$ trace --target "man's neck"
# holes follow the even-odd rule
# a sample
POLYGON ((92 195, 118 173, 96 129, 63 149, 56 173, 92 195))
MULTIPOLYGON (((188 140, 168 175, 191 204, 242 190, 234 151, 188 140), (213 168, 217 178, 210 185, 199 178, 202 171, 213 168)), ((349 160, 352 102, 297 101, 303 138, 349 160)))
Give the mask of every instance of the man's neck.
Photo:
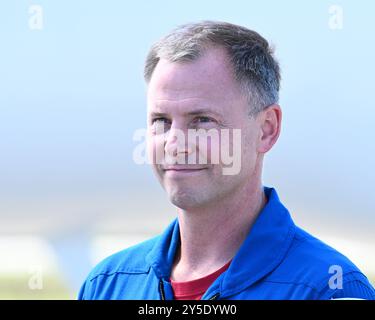
POLYGON ((209 274, 215 271, 232 259, 247 236, 252 226, 261 210, 267 202, 267 200, 260 182, 257 186, 246 186, 236 192, 234 196, 226 199, 221 199, 213 204, 209 207, 192 210, 178 210, 178 216, 180 231, 181 246, 178 248, 171 274, 171 278, 176 281, 187 281, 199 278, 209 274))

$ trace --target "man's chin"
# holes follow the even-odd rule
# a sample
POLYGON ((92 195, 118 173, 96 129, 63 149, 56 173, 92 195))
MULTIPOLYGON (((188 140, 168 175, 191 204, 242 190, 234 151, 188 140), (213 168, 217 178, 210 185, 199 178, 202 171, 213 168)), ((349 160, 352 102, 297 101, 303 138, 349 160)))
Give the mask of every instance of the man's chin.
POLYGON ((201 207, 204 201, 202 201, 202 193, 201 195, 197 194, 198 193, 195 189, 194 192, 184 191, 177 191, 169 193, 169 198, 171 203, 177 207, 184 210, 195 209, 201 207))

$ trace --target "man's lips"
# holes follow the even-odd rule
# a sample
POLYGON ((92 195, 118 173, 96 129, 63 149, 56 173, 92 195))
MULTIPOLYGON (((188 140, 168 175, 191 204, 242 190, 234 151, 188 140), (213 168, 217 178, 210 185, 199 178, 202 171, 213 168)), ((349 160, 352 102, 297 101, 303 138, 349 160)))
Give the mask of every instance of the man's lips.
POLYGON ((195 171, 207 169, 206 167, 202 167, 186 166, 169 166, 162 169, 165 171, 195 171))
POLYGON ((207 167, 203 167, 185 166, 170 166, 162 168, 164 169, 162 170, 169 175, 173 175, 175 176, 193 174, 198 173, 202 171, 207 169, 207 167))

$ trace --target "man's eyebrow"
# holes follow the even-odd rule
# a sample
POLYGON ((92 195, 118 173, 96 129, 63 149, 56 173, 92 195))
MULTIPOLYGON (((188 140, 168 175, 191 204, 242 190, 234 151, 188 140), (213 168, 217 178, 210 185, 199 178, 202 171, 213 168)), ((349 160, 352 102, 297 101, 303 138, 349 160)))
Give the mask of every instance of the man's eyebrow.
MULTIPOLYGON (((200 115, 208 114, 215 115, 220 117, 223 116, 219 113, 215 111, 208 109, 196 109, 198 110, 194 110, 184 113, 184 115, 191 115, 189 116, 200 115)), ((168 114, 163 112, 152 111, 150 114, 151 117, 164 117, 168 116, 168 114)))
POLYGON ((217 112, 210 109, 198 109, 187 113, 189 115, 196 115, 209 114, 218 116, 222 116, 221 114, 217 112))
POLYGON ((157 117, 166 117, 167 115, 166 113, 158 112, 157 112, 154 111, 150 113, 150 117, 154 118, 157 117))

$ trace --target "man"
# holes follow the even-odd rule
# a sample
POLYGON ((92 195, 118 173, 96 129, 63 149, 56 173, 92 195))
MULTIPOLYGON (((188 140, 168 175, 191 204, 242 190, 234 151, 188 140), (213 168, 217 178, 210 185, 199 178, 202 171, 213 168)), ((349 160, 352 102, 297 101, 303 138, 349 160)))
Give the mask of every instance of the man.
POLYGON ((113 255, 96 266, 84 283, 79 294, 80 299, 315 299, 350 298, 375 299, 375 292, 366 277, 344 256, 296 226, 273 188, 263 187, 261 179, 263 156, 276 142, 280 133, 282 114, 278 101, 280 74, 279 67, 266 40, 257 33, 240 26, 227 23, 205 21, 179 27, 154 45, 148 55, 145 68, 145 78, 148 85, 148 149, 156 176, 167 193, 171 202, 177 207, 177 218, 161 235, 113 255), (219 151, 222 156, 227 149, 232 151, 239 167, 228 174, 224 169, 228 167, 222 158, 215 162, 211 151, 219 151), (203 133, 210 131, 213 135, 206 135, 206 142, 180 138, 188 135, 191 130, 199 131, 198 138, 202 138, 203 133), (217 134, 225 131, 230 133, 231 140, 217 134))

